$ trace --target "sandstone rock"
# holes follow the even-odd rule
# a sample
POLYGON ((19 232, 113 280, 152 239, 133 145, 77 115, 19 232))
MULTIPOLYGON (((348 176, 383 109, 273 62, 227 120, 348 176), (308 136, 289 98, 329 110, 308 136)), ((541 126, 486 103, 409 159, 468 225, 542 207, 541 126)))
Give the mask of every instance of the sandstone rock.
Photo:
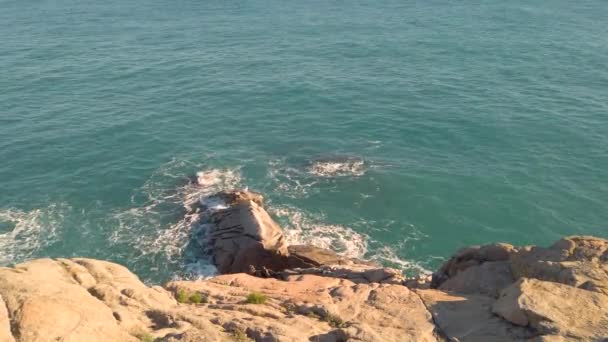
POLYGON ((212 303, 209 307, 218 310, 218 322, 229 329, 228 321, 238 326, 250 336, 263 336, 281 341, 336 340, 346 339, 356 341, 435 341, 434 330, 430 315, 418 297, 404 286, 373 284, 356 284, 348 280, 310 275, 292 275, 285 281, 270 278, 262 279, 243 274, 230 274, 216 277, 208 281, 190 282, 174 282, 168 285, 173 290, 196 291, 209 294, 212 303), (264 293, 269 299, 265 305, 251 305, 243 304, 247 295, 253 291, 264 293), (264 321, 257 321, 253 324, 245 319, 247 313, 256 317, 265 316, 272 319, 264 321), (228 311, 226 315, 219 310, 228 311))
POLYGON ((15 341, 12 335, 11 331, 10 320, 8 314, 6 305, 0 294, 0 341, 13 342, 15 341))
POLYGON ((294 275, 316 275, 326 277, 347 279, 355 283, 377 283, 401 285, 404 283, 405 279, 400 271, 392 268, 378 268, 369 266, 362 264, 356 264, 348 266, 324 266, 302 269, 289 269, 278 273, 279 277, 285 280, 294 275))
POLYGON ((14 269, 6 268, 0 268, 0 294, 4 299, 8 313, 13 323, 13 334, 19 342, 62 341, 137 341, 137 339, 119 326, 110 308, 91 295, 85 288, 79 285, 66 270, 58 263, 49 259, 40 259, 25 264, 17 265, 14 269))
POLYGON ((228 273, 249 272, 253 270, 265 268, 272 270, 281 270, 287 267, 288 249, 281 229, 278 225, 268 214, 259 203, 260 201, 252 199, 254 195, 247 193, 240 192, 220 195, 231 199, 229 208, 212 212, 209 221, 208 243, 210 247, 214 262, 220 273, 228 273))
POLYGON ((436 290, 415 290, 421 298, 432 315, 439 330, 449 341, 458 341, 465 342, 470 341, 489 342, 518 341, 533 336, 534 332, 528 329, 516 326, 504 321, 492 314, 491 309, 494 299, 490 297, 479 295, 454 295, 436 290))
POLYGON ((517 253, 517 249, 512 245, 501 243, 487 245, 467 247, 460 250, 446 262, 442 266, 433 276, 433 281, 430 287, 438 288, 443 282, 470 267, 479 265, 485 262, 508 261, 511 255, 517 253))
POLYGON ((523 278, 503 291, 500 298, 493 306, 493 311, 507 320, 517 325, 530 327, 544 335, 557 335, 565 338, 588 341, 593 340, 598 341, 608 338, 608 296, 603 294, 584 290, 562 284, 523 278))
POLYGON ((608 294, 608 240, 592 237, 574 236, 561 239, 549 248, 533 247, 523 250, 511 257, 511 267, 515 278, 524 277, 556 282, 584 289, 608 294))
POLYGON ((462 293, 477 294, 486 295, 492 297, 498 297, 500 291, 510 285, 514 280, 511 271, 509 262, 505 261, 489 261, 478 265, 472 266, 458 273, 444 282, 438 288, 443 291, 462 293))

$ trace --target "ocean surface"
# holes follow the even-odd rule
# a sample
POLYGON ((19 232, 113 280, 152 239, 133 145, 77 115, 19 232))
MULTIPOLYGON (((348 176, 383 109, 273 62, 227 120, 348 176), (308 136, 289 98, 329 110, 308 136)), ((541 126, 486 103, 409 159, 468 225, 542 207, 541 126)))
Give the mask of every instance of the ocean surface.
POLYGON ((184 218, 183 201, 224 189, 244 187, 264 193, 271 213, 283 226, 291 243, 305 242, 331 247, 348 255, 376 260, 412 273, 434 270, 449 254, 466 245, 502 241, 518 244, 548 244, 566 234, 608 235, 608 1, 599 0, 579 1, 461 1, 215 0, 137 1, 0 0, 0 266, 40 257, 88 257, 108 259, 127 265, 148 283, 209 275, 214 268, 188 250, 192 227, 184 218), (188 183, 198 172, 204 181, 200 187, 188 183))

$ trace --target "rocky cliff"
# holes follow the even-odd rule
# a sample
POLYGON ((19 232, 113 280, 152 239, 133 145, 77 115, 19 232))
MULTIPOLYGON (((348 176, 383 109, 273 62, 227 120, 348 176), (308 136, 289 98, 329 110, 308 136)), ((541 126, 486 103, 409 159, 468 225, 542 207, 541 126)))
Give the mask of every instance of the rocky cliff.
POLYGON ((608 240, 578 236, 563 238, 549 247, 516 247, 506 244, 495 244, 465 248, 454 255, 430 278, 405 279, 398 271, 358 260, 344 258, 330 251, 310 246, 287 246, 280 228, 264 210, 262 196, 246 192, 219 193, 211 206, 208 200, 192 208, 206 227, 206 247, 222 274, 208 280, 171 282, 163 286, 146 286, 125 267, 110 262, 87 259, 38 259, 8 268, 0 268, 0 341, 249 341, 608 341, 608 240))

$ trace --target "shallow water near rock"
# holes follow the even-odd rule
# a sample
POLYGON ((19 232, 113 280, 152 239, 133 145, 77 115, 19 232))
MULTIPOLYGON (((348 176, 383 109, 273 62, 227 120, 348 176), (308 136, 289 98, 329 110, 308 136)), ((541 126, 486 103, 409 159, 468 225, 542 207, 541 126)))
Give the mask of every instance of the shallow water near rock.
POLYGON ((32 258, 83 256, 120 262, 151 283, 212 273, 209 263, 188 254, 192 226, 183 204, 223 189, 245 187, 264 193, 269 209, 293 242, 310 242, 414 272, 435 269, 454 249, 473 244, 502 241, 518 244, 546 244, 564 235, 581 234, 605 236, 608 219, 608 96, 608 28, 605 24, 606 1, 534 3, 524 1, 465 3, 383 1, 345 3, 333 1, 283 2, 183 1, 179 2, 63 1, 50 2, 0 1, 0 189, 0 264, 7 265, 32 258), (203 182, 193 185, 197 172, 202 172, 203 182))

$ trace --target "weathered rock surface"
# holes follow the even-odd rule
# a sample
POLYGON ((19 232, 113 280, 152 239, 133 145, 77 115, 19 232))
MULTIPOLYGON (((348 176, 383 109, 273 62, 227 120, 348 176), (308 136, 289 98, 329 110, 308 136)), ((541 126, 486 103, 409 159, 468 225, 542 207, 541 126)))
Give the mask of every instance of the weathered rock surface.
POLYGON ((439 287, 442 283, 471 267, 481 265, 486 262, 497 262, 509 260, 510 256, 517 253, 517 249, 512 245, 501 243, 486 245, 468 247, 460 250, 446 262, 442 266, 439 271, 434 274, 432 287, 439 287))
POLYGON ((95 286, 97 282, 90 273, 85 271, 76 273, 69 271, 63 262, 46 259, 40 259, 25 264, 19 265, 13 269, 4 268, 0 269, 0 294, 4 300, 8 314, 10 318, 12 334, 17 341, 26 342, 33 341, 84 341, 88 340, 103 341, 138 341, 127 329, 121 328, 110 307, 106 305, 92 295, 87 288, 81 285, 81 281, 90 286, 95 286))
POLYGON ((248 192, 229 192, 213 196, 218 200, 223 200, 227 208, 214 211, 207 220, 209 230, 207 240, 215 263, 220 273, 229 273, 250 272, 257 269, 281 270, 287 268, 287 258, 288 254, 287 245, 281 229, 263 208, 261 195, 248 192))
POLYGON ((561 336, 565 338, 580 340, 600 340, 608 338, 608 296, 592 291, 584 290, 558 283, 542 281, 534 279, 521 278, 518 282, 503 291, 500 298, 493 305, 493 312, 501 316, 508 321, 520 326, 529 327, 542 334, 561 336))
POLYGON ((216 194, 202 200, 198 209, 202 213, 202 222, 208 229, 206 242, 219 273, 223 274, 236 273, 247 273, 265 277, 276 276, 277 272, 293 274, 312 274, 349 279, 355 282, 379 282, 399 284, 404 280, 400 272, 382 267, 378 264, 342 256, 330 250, 309 245, 295 245, 287 246, 283 233, 280 227, 263 208, 263 197, 259 194, 247 191, 230 191, 216 194))
POLYGON ((169 283, 165 288, 146 286, 124 267, 112 263, 88 259, 40 259, 10 268, 0 268, 0 293, 6 305, 7 315, 0 311, 0 335, 3 341, 102 341, 133 341, 155 339, 159 341, 226 341, 249 339, 262 341, 436 341, 432 319, 418 295, 404 286, 374 283, 357 284, 349 280, 315 275, 290 275, 286 281, 270 278, 260 278, 245 274, 234 274, 219 276, 206 281, 186 281, 169 283), (262 304, 247 304, 247 296, 254 292, 264 294, 267 298, 262 304), (177 293, 188 301, 193 294, 198 294, 200 304, 179 303, 174 299, 177 293))
POLYGON ((200 292, 214 298, 210 308, 218 310, 216 321, 226 329, 234 326, 252 336, 273 338, 267 340, 304 341, 312 340, 333 341, 340 340, 363 341, 435 341, 434 330, 430 315, 417 295, 404 286, 379 284, 356 284, 348 280, 310 275, 301 275, 291 276, 285 281, 270 278, 262 279, 243 274, 218 276, 208 281, 194 282, 190 281, 169 283, 168 287, 175 291, 200 292), (243 306, 244 299, 251 292, 264 293, 269 299, 265 306, 248 305, 243 306))
POLYGON ((0 295, 0 341, 13 342, 15 341, 11 333, 11 323, 8 314, 6 305, 4 301, 0 295))
POLYGON ((504 244, 497 244, 465 248, 448 260, 434 276, 432 285, 440 291, 419 291, 421 297, 433 315, 440 330, 449 338, 457 338, 461 341, 484 341, 519 340, 533 337, 540 341, 608 341, 608 240, 592 237, 574 236, 564 238, 547 248, 534 246, 519 248, 504 244), (470 314, 471 318, 462 319, 470 314))
POLYGON ((468 294, 452 294, 436 290, 416 290, 432 315, 439 331, 449 340, 489 342, 510 341, 521 341, 535 335, 534 331, 514 325, 498 317, 492 313, 493 298, 484 295, 468 294))
POLYGON ((548 248, 538 247, 528 247, 511 257, 511 268, 516 278, 524 277, 556 282, 597 292, 601 292, 608 295, 608 240, 593 237, 575 236, 563 238, 548 248))
POLYGON ((438 288, 444 291, 462 293, 481 294, 493 297, 497 297, 502 289, 510 285, 514 280, 511 270, 510 262, 505 261, 490 261, 477 265, 471 266, 458 273, 445 281, 438 288))

